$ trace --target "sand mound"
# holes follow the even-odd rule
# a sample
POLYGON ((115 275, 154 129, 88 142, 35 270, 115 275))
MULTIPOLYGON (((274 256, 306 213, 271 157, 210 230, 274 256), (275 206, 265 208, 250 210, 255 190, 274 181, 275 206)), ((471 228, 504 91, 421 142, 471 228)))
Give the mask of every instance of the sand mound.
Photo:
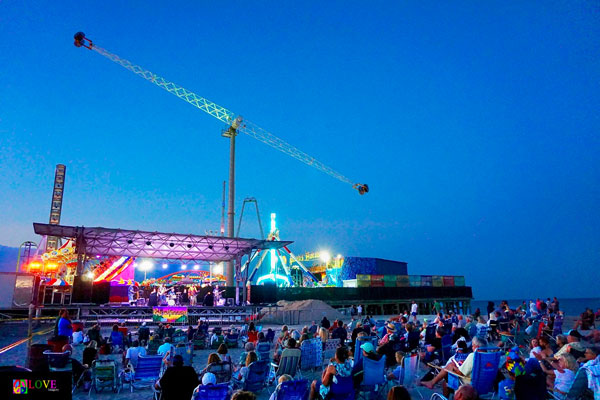
POLYGON ((319 300, 286 301, 282 300, 277 302, 278 308, 270 308, 266 307, 261 310, 261 321, 267 323, 272 323, 292 325, 302 325, 317 321, 317 323, 325 316, 331 321, 344 318, 345 316, 324 302, 319 300))

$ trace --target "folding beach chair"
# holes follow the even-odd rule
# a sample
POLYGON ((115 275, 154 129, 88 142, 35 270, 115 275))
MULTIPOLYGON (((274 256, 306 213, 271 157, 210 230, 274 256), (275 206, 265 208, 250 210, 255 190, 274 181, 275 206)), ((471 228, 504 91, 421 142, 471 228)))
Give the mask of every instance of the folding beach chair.
POLYGON ((323 351, 323 364, 327 364, 328 363, 330 359, 334 357, 337 349, 340 345, 340 339, 336 338, 337 339, 328 339, 325 343, 323 351))
POLYGON ((97 393, 101 391, 105 388, 109 388, 114 392, 120 392, 120 387, 118 380, 116 363, 112 360, 95 360, 92 366, 92 382, 88 394, 91 395, 92 388, 97 393))
POLYGON ((284 382, 280 385, 275 398, 277 400, 308 400, 310 389, 308 380, 293 380, 284 382))
POLYGON ((225 343, 228 348, 238 348, 239 336, 239 334, 231 334, 231 333, 225 336, 225 343))
POLYGON ((375 336, 364 336, 356 339, 355 347, 354 352, 354 359, 353 374, 362 367, 362 360, 363 356, 362 355, 363 351, 360 347, 367 342, 371 342, 376 349, 378 342, 378 338, 375 336))
POLYGON ((256 346, 255 351, 257 354, 259 360, 265 360, 269 362, 270 362, 270 358, 271 344, 268 342, 259 342, 256 346))
POLYGON ((229 386, 226 384, 218 384, 216 385, 201 385, 196 388, 193 393, 192 400, 227 400, 229 397, 229 386))
POLYGON ((159 355, 155 356, 145 356, 139 355, 137 366, 133 369, 131 378, 129 384, 131 393, 135 387, 136 389, 150 386, 150 387, 154 388, 154 382, 160 377, 162 368, 163 357, 159 355))
POLYGON ((63 371, 71 371, 72 367, 70 361, 71 353, 67 351, 68 352, 52 352, 47 350, 43 352, 47 359, 50 371, 56 372, 63 371))
POLYGON ((345 377, 336 376, 337 382, 332 382, 330 388, 328 400, 355 400, 355 392, 352 375, 345 377))
POLYGON ((420 380, 419 376, 420 358, 419 353, 415 352, 406 356, 402 362, 403 370, 402 385, 409 391, 413 389, 417 392, 419 396, 423 399, 422 393, 418 390, 419 380, 420 380))
POLYGON ((212 339, 211 338, 210 348, 213 349, 218 349, 219 346, 225 342, 224 336, 222 334, 218 334, 220 335, 217 335, 216 340, 212 341, 212 339))
MULTIPOLYGON (((493 398, 494 392, 494 385, 498 372, 501 353, 499 348, 495 347, 488 347, 484 348, 479 348, 475 351, 473 368, 471 376, 471 385, 475 388, 478 393, 480 398, 493 398)), ((461 377, 451 372, 448 372, 448 386, 456 390, 462 383, 461 377)))
MULTIPOLYGON (((373 393, 377 399, 386 386, 385 365, 386 358, 384 354, 379 361, 377 361, 366 358, 362 358, 363 366, 363 378, 359 388, 359 396, 364 393, 373 393)), ((364 397, 368 399, 372 397, 364 397)))
POLYGON ((260 360, 252 363, 249 366, 248 374, 246 378, 243 382, 236 380, 238 379, 232 378, 233 386, 242 390, 257 393, 261 391, 266 387, 269 376, 270 366, 268 362, 264 360, 260 360))
POLYGON ((434 393, 430 398, 430 400, 448 400, 447 398, 442 395, 438 393, 434 393))
POLYGON ((313 339, 304 340, 301 345, 301 369, 304 370, 320 368, 322 367, 322 351, 323 349, 321 340, 318 338, 313 339))
POLYGON ((214 374, 216 378, 218 384, 231 382, 233 370, 231 362, 221 361, 219 362, 212 363, 207 366, 206 371, 214 374))
POLYGON ((193 345, 191 344, 187 344, 179 343, 175 348, 174 355, 178 355, 182 356, 183 360, 185 366, 193 366, 193 355, 194 357, 193 349, 193 345))
POLYGON ((282 353, 278 364, 271 363, 272 368, 273 366, 275 378, 277 378, 282 375, 286 374, 294 377, 298 371, 298 367, 300 362, 301 354, 301 349, 284 349, 282 353))
POLYGON ((444 335, 441 339, 442 347, 440 355, 441 357, 441 362, 443 366, 448 360, 449 360, 452 355, 452 336, 453 335, 449 334, 448 335, 444 335))

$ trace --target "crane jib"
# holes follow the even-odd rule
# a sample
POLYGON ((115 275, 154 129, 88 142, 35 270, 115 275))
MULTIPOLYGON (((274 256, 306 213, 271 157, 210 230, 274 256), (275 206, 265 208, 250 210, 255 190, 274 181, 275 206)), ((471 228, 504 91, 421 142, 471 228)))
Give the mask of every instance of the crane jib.
POLYGON ((233 132, 242 132, 280 151, 341 181, 349 184, 362 195, 368 192, 369 188, 367 184, 355 183, 341 174, 288 143, 265 130, 243 119, 227 109, 216 104, 188 90, 122 58, 96 45, 81 32, 77 32, 74 36, 74 45, 92 50, 140 76, 212 116, 229 125, 233 132))

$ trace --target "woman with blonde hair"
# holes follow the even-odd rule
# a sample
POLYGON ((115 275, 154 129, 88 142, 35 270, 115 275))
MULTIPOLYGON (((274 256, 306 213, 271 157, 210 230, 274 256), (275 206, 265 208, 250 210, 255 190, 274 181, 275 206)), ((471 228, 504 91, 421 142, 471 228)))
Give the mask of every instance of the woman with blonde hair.
POLYGON ((329 331, 326 329, 322 327, 319 330, 319 336, 324 346, 325 342, 329 339, 329 331))
POLYGON ((256 352, 254 351, 250 351, 247 355, 246 357, 245 364, 239 371, 236 377, 236 383, 240 384, 244 382, 248 375, 250 363, 251 364, 259 359, 256 352))
POLYGON ((541 368, 547 376, 547 384, 548 388, 552 389, 557 397, 564 400, 574 380, 578 368, 578 364, 575 358, 570 353, 564 353, 559 356, 557 361, 552 361, 552 368, 546 368, 542 359, 539 363, 541 368))

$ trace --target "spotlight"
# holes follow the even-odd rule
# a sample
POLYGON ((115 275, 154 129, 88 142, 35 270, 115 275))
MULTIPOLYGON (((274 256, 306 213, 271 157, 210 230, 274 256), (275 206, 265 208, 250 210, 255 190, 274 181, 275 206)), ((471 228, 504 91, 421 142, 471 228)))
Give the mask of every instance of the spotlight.
POLYGON ((208 249, 212 250, 213 249, 213 245, 209 245, 208 248, 208 249))
POLYGON ((329 262, 331 259, 331 255, 330 253, 326 251, 322 251, 321 253, 320 251, 320 259, 325 263, 329 263, 329 262))
POLYGON ((192 248, 192 246, 193 245, 189 244, 187 246, 188 249, 192 248))
POLYGON ((89 271, 85 274, 85 277, 90 280, 94 278, 94 276, 93 272, 89 271))
POLYGON ((171 247, 174 247, 174 243, 169 243, 170 248, 171 247))
POLYGON ((165 270, 168 266, 168 264, 164 263, 162 265, 163 270, 164 268, 165 270))
POLYGON ((182 264, 181 267, 182 270, 186 270, 187 269, 187 265, 186 264, 182 264))
POLYGON ((151 244, 151 242, 150 241, 146 241, 146 245, 150 246, 151 244))
POLYGON ((195 270, 199 270, 200 266, 197 264, 195 264, 193 268, 195 270))
POLYGON ((229 246, 225 245, 227 246, 224 246, 224 248, 227 252, 229 250, 229 246))
POLYGON ((128 244, 132 244, 133 241, 131 240, 127 240, 127 241, 128 244))

